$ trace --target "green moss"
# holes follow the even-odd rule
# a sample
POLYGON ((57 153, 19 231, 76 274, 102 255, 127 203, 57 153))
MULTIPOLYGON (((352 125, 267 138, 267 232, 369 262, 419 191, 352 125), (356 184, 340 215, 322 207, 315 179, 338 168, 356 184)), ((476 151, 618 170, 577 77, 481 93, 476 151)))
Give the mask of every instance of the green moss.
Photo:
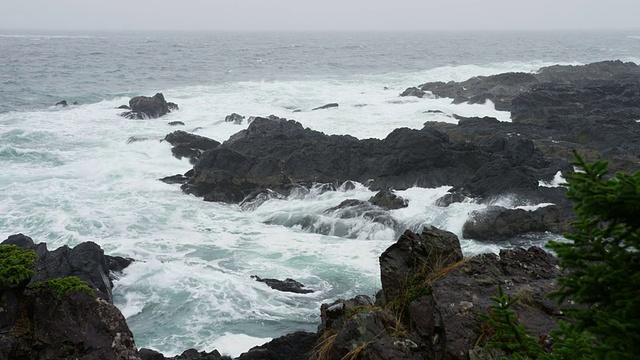
POLYGON ((15 245, 0 245, 0 286, 5 287, 11 287, 18 284, 24 280, 28 279, 35 274, 33 268, 38 257, 36 253, 32 250, 27 250, 15 245))

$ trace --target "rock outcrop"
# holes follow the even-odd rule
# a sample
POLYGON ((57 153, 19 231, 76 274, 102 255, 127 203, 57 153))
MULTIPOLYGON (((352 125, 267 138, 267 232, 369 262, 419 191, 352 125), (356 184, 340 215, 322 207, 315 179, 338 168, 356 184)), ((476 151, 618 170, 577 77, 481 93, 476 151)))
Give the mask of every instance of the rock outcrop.
POLYGON ((111 302, 111 283, 108 277, 110 267, 119 271, 127 264, 128 260, 123 258, 106 258, 98 245, 89 242, 80 244, 72 249, 65 246, 50 252, 43 243, 36 244, 28 237, 21 234, 11 236, 2 243, 15 245, 34 251, 38 256, 35 267, 35 273, 29 281, 13 287, 0 287, 0 336, 0 359, 113 359, 132 360, 139 359, 133 336, 120 312, 111 302), (38 282, 68 276, 75 276, 86 281, 97 295, 92 295, 82 292, 71 292, 60 295, 37 286, 38 282))
POLYGON ((405 189, 413 186, 432 187, 447 185, 461 186, 470 181, 484 168, 504 174, 502 168, 513 165, 507 170, 512 174, 511 178, 498 177, 491 188, 470 187, 469 196, 488 198, 508 189, 512 192, 525 194, 536 189, 541 174, 556 173, 557 169, 548 169, 549 164, 531 144, 527 153, 515 154, 518 141, 514 139, 514 146, 504 146, 500 148, 481 148, 471 143, 452 140, 448 135, 436 129, 428 128, 420 130, 396 129, 383 140, 373 139, 359 140, 350 136, 328 136, 323 133, 303 128, 301 124, 291 120, 256 118, 247 129, 236 134, 217 148, 205 152, 195 166, 193 179, 183 186, 183 190, 211 201, 239 202, 252 192, 268 189, 278 191, 296 184, 306 186, 316 183, 340 184, 348 180, 370 184, 371 189, 378 190, 390 188, 405 189), (513 183, 513 178, 520 179, 513 183))
POLYGON ((306 289, 305 285, 293 279, 289 278, 282 280, 267 278, 261 278, 256 275, 252 275, 251 278, 259 282, 264 283, 273 289, 280 291, 287 292, 302 294, 313 293, 314 291, 310 289, 306 289))
POLYGON ((317 359, 340 359, 354 355, 359 359, 467 359, 476 346, 483 346, 487 340, 478 313, 487 313, 492 303, 490 298, 498 293, 498 286, 502 286, 506 293, 518 298, 514 306, 520 317, 520 322, 536 336, 544 337, 557 326, 556 320, 562 316, 557 305, 545 298, 545 294, 557 289, 556 280, 561 275, 556 258, 539 248, 504 250, 499 255, 485 254, 463 260, 457 236, 431 227, 418 235, 408 231, 380 257, 382 288, 381 295, 374 304, 366 295, 347 300, 339 300, 331 304, 323 304, 321 311, 322 322, 318 329, 319 339, 314 352, 317 359))

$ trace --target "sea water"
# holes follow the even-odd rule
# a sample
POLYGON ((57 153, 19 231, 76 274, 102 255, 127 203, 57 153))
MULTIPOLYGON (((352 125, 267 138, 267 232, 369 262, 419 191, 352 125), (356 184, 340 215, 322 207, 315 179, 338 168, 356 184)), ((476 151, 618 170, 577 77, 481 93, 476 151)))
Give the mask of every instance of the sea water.
MULTIPOLYGON (((375 194, 363 185, 323 193, 319 187, 286 199, 272 199, 249 211, 234 205, 204 202, 156 179, 190 170, 189 162, 172 158, 169 143, 159 141, 169 132, 181 129, 222 141, 246 127, 223 121, 232 111, 248 117, 274 115, 300 121, 304 126, 329 134, 349 134, 359 138, 383 138, 397 127, 421 128, 425 121, 457 122, 451 115, 490 116, 509 122, 509 113, 496 111, 493 105, 452 105, 450 99, 398 97, 405 88, 429 81, 447 81, 511 71, 530 72, 551 64, 581 64, 602 60, 640 61, 639 32, 393 33, 256 33, 244 32, 189 33, 0 33, 0 239, 19 232, 53 248, 94 240, 109 254, 137 259, 115 282, 114 299, 133 332, 138 345, 174 355, 190 347, 208 351, 215 349, 234 356, 272 338, 297 330, 316 331, 321 303, 362 294, 373 296, 380 287, 378 256, 397 239, 402 229, 418 231, 429 224, 460 234, 470 212, 485 207, 470 200, 444 208, 435 206, 435 200, 449 191, 447 186, 431 189, 410 188, 396 193, 409 201, 409 207, 391 211, 401 228, 389 228, 364 218, 337 219, 324 211, 347 199, 366 200, 375 194), (150 96, 159 91, 181 108, 159 119, 139 121, 123 119, 116 108, 138 94, 150 96), (251 279, 251 275, 280 279, 294 278, 315 292, 302 294, 281 293, 251 279), (338 108, 310 111, 332 101, 340 104, 338 108), (79 105, 64 107, 53 105, 63 99, 79 105), (169 127, 170 121, 183 121, 185 126, 169 127), (301 218, 313 226, 300 227, 301 218), (128 143, 130 137, 147 140, 128 143)), ((496 252, 505 247, 542 245, 552 234, 540 234, 496 243, 461 239, 464 254, 496 252)), ((514 203, 507 196, 495 202, 511 208, 514 203)), ((540 186, 556 186, 560 179, 540 186)), ((547 205, 531 203, 528 209, 547 205)))

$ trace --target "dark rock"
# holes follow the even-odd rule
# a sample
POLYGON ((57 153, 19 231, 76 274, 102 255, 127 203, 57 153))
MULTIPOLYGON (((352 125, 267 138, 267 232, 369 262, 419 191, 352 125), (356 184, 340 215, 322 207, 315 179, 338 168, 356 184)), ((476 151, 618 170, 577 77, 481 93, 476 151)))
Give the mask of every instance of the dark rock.
POLYGON ((150 140, 148 137, 144 137, 132 136, 127 139, 126 143, 129 144, 137 142, 145 141, 150 140))
MULTIPOLYGON (((2 244, 12 244, 34 250, 39 257, 34 268, 35 273, 29 281, 30 285, 49 279, 76 276, 85 281, 101 296, 96 297, 80 292, 72 292, 59 297, 46 290, 34 290, 25 283, 18 288, 8 289, 0 289, 0 306, 3 310, 0 314, 0 358, 5 359, 139 359, 132 334, 119 310, 104 298, 111 294, 111 284, 107 274, 108 270, 107 261, 100 247, 90 242, 82 243, 72 249, 65 246, 49 253, 45 244, 35 244, 29 237, 20 234, 11 236, 2 244)), ((125 266, 114 257, 110 261, 119 263, 118 268, 125 266)))
POLYGON ((204 351, 199 352, 195 349, 188 349, 180 355, 166 359, 169 360, 231 360, 231 358, 227 356, 222 356, 217 350, 213 350, 208 353, 204 351))
POLYGON ((459 203, 464 201, 468 198, 463 195, 458 193, 453 192, 455 193, 448 193, 444 195, 436 200, 435 205, 441 207, 447 207, 452 204, 455 203, 459 203))
POLYGON ((424 97, 426 93, 422 90, 416 87, 412 87, 408 88, 399 95, 403 97, 408 96, 414 96, 420 98, 424 97))
POLYGON ((166 177, 158 179, 158 180, 168 184, 183 184, 187 183, 190 179, 190 177, 185 176, 181 174, 177 174, 175 175, 166 177))
POLYGON ((301 294, 312 293, 315 291, 308 289, 304 289, 305 285, 297 281, 290 278, 285 279, 284 281, 275 279, 268 279, 270 278, 262 279, 256 275, 252 275, 251 278, 259 282, 263 282, 273 289, 284 292, 289 292, 301 294))
POLYGON ((232 122, 235 124, 240 125, 245 118, 245 117, 236 113, 233 113, 225 117, 225 122, 232 122))
MULTIPOLYGON (((115 273, 120 273, 132 263, 136 260, 130 258, 126 258, 118 256, 113 256, 105 255, 108 270, 110 274, 115 273)), ((111 274, 110 277, 111 279, 111 274)))
POLYGON ((129 119, 151 119, 160 117, 168 113, 173 109, 177 109, 177 105, 172 104, 170 108, 162 93, 156 93, 153 97, 139 96, 132 98, 129 102, 129 107, 131 111, 120 114, 122 116, 129 119))
POLYGON ((562 315, 556 303, 547 299, 544 295, 558 288, 557 278, 562 275, 556 258, 539 248, 504 250, 499 255, 485 254, 463 260, 457 236, 431 227, 419 235, 407 232, 380 257, 383 300, 373 305, 367 296, 321 305, 321 324, 318 328, 319 339, 316 346, 324 358, 337 359, 348 357, 357 349, 358 359, 468 359, 473 347, 486 345, 487 340, 482 329, 483 320, 477 314, 487 313, 493 304, 490 298, 498 293, 498 286, 502 286, 505 292, 518 299, 512 307, 519 315, 520 322, 527 328, 532 330, 532 336, 547 336, 551 330, 557 328, 557 321, 562 315), (416 286, 428 289, 420 294, 416 286))
POLYGON ((374 196, 369 199, 369 202, 375 205, 388 210, 403 208, 408 206, 408 201, 396 195, 393 191, 387 190, 381 190, 374 196))
POLYGON ((312 111, 315 110, 327 109, 332 108, 339 107, 339 104, 337 103, 330 103, 319 107, 313 108, 312 111))
POLYGON ((444 113, 443 111, 439 110, 426 110, 428 111, 424 111, 424 113, 433 113, 440 114, 444 113))
POLYGON ((31 249, 36 246, 34 242, 31 238, 20 233, 21 234, 18 234, 10 235, 7 239, 2 242, 3 245, 15 245, 20 247, 24 249, 31 249))
POLYGON ((180 121, 171 121, 173 122, 169 122, 168 125, 172 126, 176 126, 180 125, 184 126, 185 124, 184 122, 180 121))
POLYGON ((577 220, 568 206, 562 207, 551 205, 545 207, 539 208, 533 211, 528 211, 521 209, 509 209, 497 206, 491 206, 485 209, 472 212, 463 227, 463 237, 468 239, 485 240, 495 241, 509 239, 521 234, 533 232, 551 232, 560 234, 574 231, 570 223, 577 220))
POLYGON ((204 151, 218 147, 220 143, 212 139, 205 137, 185 132, 181 130, 177 130, 165 136, 164 141, 166 141, 173 145, 172 152, 173 156, 179 159, 185 157, 189 159, 191 163, 195 163, 200 156, 204 151))
POLYGON ((298 113, 302 111, 301 109, 295 109, 291 112, 296 113, 298 113))
POLYGON ((519 315, 520 321, 535 337, 548 335, 551 330, 557 328, 557 321, 561 314, 555 302, 547 299, 545 295, 558 289, 556 279, 561 275, 556 258, 536 246, 526 250, 522 249, 502 250, 499 257, 493 254, 478 255, 452 270, 431 284, 432 297, 436 304, 433 313, 439 315, 444 329, 444 336, 447 340, 443 358, 458 359, 466 359, 469 351, 481 338, 482 330, 482 320, 477 317, 477 313, 486 313, 493 304, 490 298, 498 293, 497 286, 502 285, 506 293, 519 298, 513 308, 519 315))
POLYGON ((170 112, 179 110, 179 109, 178 105, 172 102, 167 102, 167 107, 170 112))
POLYGON ((165 360, 165 358, 163 354, 158 352, 151 349, 144 348, 140 348, 142 349, 139 349, 139 355, 141 360, 165 360))
POLYGON ((69 106, 69 105, 66 100, 63 100, 58 102, 54 105, 59 106, 65 107, 69 106))
MULTIPOLYGON (((371 189, 378 190, 387 188, 404 189, 415 186, 428 187, 447 185, 460 186, 473 179, 477 171, 484 167, 507 165, 516 161, 521 162, 523 166, 509 170, 515 175, 527 180, 493 190, 483 186, 469 186, 478 193, 469 192, 470 196, 492 195, 507 188, 513 192, 531 190, 529 184, 537 184, 536 171, 547 166, 539 152, 508 155, 509 159, 505 159, 499 151, 492 152, 469 143, 453 141, 441 131, 426 127, 422 130, 396 129, 383 140, 372 139, 358 140, 350 136, 328 136, 316 131, 305 129, 298 123, 281 119, 273 120, 257 117, 246 129, 236 134, 217 148, 207 152, 194 167, 195 178, 182 188, 187 192, 206 197, 210 194, 220 194, 209 198, 223 197, 237 203, 254 190, 278 189, 291 184, 340 183, 349 180, 370 184, 371 189), (481 193, 487 190, 490 194, 481 193)), ((513 147, 503 146, 508 151, 513 147)))
POLYGON ((79 105, 79 104, 76 100, 75 103, 74 101, 72 105, 79 105))
POLYGON ((391 216, 387 209, 385 209, 368 201, 364 201, 353 199, 349 199, 343 201, 337 206, 325 210, 324 213, 336 218, 343 219, 361 218, 370 221, 374 223, 378 223, 394 230, 398 230, 400 226, 397 220, 391 216))
POLYGON ((384 297, 387 302, 392 301, 401 295, 411 275, 425 268, 434 271, 456 263, 463 258, 458 238, 453 233, 432 227, 428 228, 425 227, 420 235, 407 230, 396 243, 390 246, 380 257, 381 279, 384 297))
POLYGON ((316 342, 318 337, 315 333, 303 332, 295 332, 275 339, 263 345, 252 348, 247 352, 240 355, 236 360, 280 360, 284 359, 291 360, 305 360, 310 359, 316 342))
POLYGON ((131 110, 131 108, 127 105, 121 105, 116 108, 117 109, 131 110))
POLYGON ((258 190, 250 194, 242 200, 239 205, 242 210, 247 211, 254 210, 267 201, 273 199, 284 199, 285 196, 275 191, 268 189, 263 190, 258 190))

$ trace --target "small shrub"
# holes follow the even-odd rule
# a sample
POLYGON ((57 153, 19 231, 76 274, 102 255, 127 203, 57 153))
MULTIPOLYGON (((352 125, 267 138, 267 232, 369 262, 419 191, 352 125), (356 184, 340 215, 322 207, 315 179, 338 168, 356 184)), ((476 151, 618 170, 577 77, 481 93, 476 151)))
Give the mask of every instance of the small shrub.
POLYGON ((87 294, 91 296, 95 296, 94 290, 89 287, 87 282, 81 280, 75 276, 70 276, 68 277, 51 279, 34 284, 33 289, 37 291, 50 292, 54 294, 58 299, 70 293, 79 292, 87 294))
POLYGON ((38 257, 36 253, 32 250, 27 250, 15 245, 0 245, 0 276, 1 286, 6 287, 15 286, 24 280, 28 279, 35 274, 33 268, 38 257))

